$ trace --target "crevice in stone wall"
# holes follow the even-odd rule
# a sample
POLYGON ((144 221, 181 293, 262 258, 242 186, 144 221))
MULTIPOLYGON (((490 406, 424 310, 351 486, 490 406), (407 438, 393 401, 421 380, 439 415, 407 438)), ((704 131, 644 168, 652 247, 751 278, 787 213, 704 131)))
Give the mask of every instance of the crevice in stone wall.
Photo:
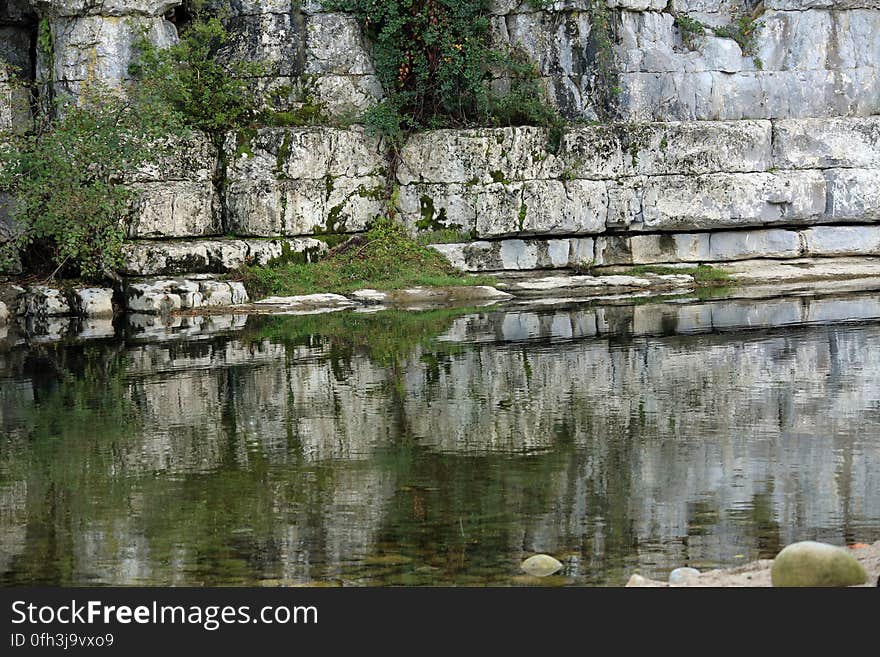
POLYGON ((192 23, 194 15, 186 6, 182 5, 169 10, 164 16, 165 20, 173 24, 177 29, 178 33, 192 23))

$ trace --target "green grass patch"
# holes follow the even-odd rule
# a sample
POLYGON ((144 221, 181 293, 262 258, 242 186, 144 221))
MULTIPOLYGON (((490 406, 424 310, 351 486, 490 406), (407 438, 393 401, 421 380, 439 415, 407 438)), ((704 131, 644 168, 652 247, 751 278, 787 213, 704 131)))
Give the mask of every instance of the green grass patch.
POLYGON ((635 276, 649 274, 663 275, 680 274, 692 275, 697 284, 703 286, 726 285, 730 285, 730 276, 722 270, 708 265, 699 265, 692 267, 677 267, 650 265, 639 265, 626 269, 623 274, 635 276))
POLYGON ((389 290, 418 286, 436 287, 480 285, 494 285, 494 278, 468 276, 457 270, 439 253, 411 237, 403 226, 389 219, 379 219, 368 232, 359 239, 342 244, 326 259, 312 263, 305 263, 281 260, 265 266, 244 267, 240 271, 241 277, 253 299, 268 295, 282 296, 328 292, 343 294, 366 288, 389 290))

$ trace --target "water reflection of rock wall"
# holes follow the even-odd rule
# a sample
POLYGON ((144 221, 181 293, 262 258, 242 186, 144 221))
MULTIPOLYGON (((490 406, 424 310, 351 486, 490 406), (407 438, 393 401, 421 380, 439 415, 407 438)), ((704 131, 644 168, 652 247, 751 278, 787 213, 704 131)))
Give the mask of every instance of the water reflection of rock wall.
MULTIPOLYGON (((806 536, 838 541, 875 535, 880 527, 880 352, 871 346, 880 338, 880 326, 796 326, 772 331, 717 333, 733 326, 736 307, 728 303, 680 306, 579 309, 548 312, 487 312, 461 317, 430 347, 413 347, 395 364, 381 364, 356 350, 341 357, 325 344, 286 346, 234 335, 195 342, 158 342, 125 346, 124 388, 137 418, 136 430, 118 440, 114 455, 98 463, 106 471, 90 491, 111 496, 122 478, 125 500, 71 536, 75 573, 102 581, 199 582, 183 530, 164 542, 153 539, 157 522, 203 528, 220 521, 217 554, 242 560, 264 576, 296 581, 344 575, 347 566, 373 551, 380 535, 396 522, 390 501, 412 482, 399 463, 381 456, 405 445, 458 460, 462 467, 489 454, 504 454, 492 475, 502 481, 503 505, 517 517, 506 537, 508 552, 545 551, 574 554, 571 570, 589 579, 591 569, 615 567, 605 556, 607 542, 630 547, 629 567, 640 564, 646 573, 684 563, 730 563, 806 536), (543 462, 542 477, 510 486, 505 471, 543 462), (240 509, 223 509, 224 482, 235 476, 244 489, 240 509), (166 520, 161 514, 176 506, 184 510, 166 520)), ((0 567, 28 548, 28 523, 44 504, 45 484, 13 466, 2 469, 0 567)), ((0 422, 14 449, 26 454, 36 387, 27 380, 27 368, 7 353, 0 422)), ((758 311, 793 321, 824 318, 833 311, 813 300, 740 307, 739 321, 753 324, 758 311)))

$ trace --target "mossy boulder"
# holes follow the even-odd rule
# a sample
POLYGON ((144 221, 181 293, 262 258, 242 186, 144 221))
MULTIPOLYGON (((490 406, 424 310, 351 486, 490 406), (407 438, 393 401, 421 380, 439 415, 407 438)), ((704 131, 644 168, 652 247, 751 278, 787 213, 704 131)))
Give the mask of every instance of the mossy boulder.
POLYGON ((823 543, 811 541, 804 541, 787 546, 776 557, 771 568, 772 585, 778 587, 838 587, 864 584, 867 578, 866 572, 860 563, 845 549, 823 543))
POLYGON ((554 574, 563 568, 563 564, 553 557, 545 554, 537 554, 525 560, 521 565, 522 570, 529 575, 536 577, 546 577, 554 574))

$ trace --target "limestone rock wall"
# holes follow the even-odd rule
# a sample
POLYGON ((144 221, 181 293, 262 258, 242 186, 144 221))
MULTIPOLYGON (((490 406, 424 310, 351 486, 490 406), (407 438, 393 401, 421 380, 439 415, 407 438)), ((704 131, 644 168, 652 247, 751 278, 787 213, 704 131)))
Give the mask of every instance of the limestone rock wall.
MULTIPOLYGON (((223 235, 275 238, 361 231, 396 198, 401 216, 414 231, 453 227, 482 241, 440 247, 458 264, 469 269, 565 267, 585 263, 713 262, 756 257, 878 255, 880 210, 880 4, 875 0, 605 0, 562 0, 551 4, 495 0, 491 9, 492 36, 499 48, 519 49, 535 61, 552 101, 573 123, 556 149, 542 130, 528 127, 429 131, 411 136, 398 152, 359 127, 260 128, 180 145, 180 157, 132 174, 130 181, 141 193, 129 230, 130 239, 171 240, 167 271, 157 271, 161 258, 150 256, 149 274, 176 273, 187 259, 200 263, 197 271, 220 271, 236 254, 201 257, 211 249, 192 240, 223 235), (595 55, 603 37, 609 37, 614 70, 601 71, 595 55), (599 104, 597 86, 610 83, 618 90, 611 107, 599 104), (610 34, 598 34, 595 17, 600 9, 610 17, 610 34), (744 39, 740 16, 754 18, 754 32, 744 39)), ((142 30, 158 45, 173 43, 192 9, 188 0, 10 0, 0 14, 0 137, 29 128, 32 78, 40 89, 76 96, 90 80, 118 86, 127 80, 133 39, 142 30)), ((354 17, 325 11, 319 0, 208 0, 206 7, 221 16, 233 38, 220 57, 264 62, 266 70, 256 79, 267 111, 319 110, 328 122, 346 126, 382 96, 369 45, 354 17)), ((155 245, 142 247, 127 269, 133 271, 155 245)))

